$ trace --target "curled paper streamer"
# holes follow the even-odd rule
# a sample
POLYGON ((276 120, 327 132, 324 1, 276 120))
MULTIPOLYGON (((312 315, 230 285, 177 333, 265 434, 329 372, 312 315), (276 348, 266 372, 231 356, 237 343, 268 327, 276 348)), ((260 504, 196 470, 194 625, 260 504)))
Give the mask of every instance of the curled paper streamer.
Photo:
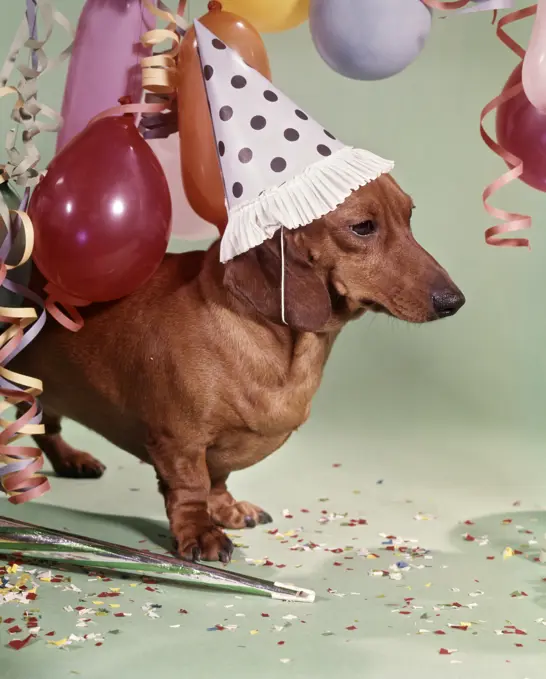
POLYGON ((174 133, 178 130, 178 120, 175 94, 178 83, 178 72, 176 61, 180 47, 180 42, 188 27, 187 23, 182 17, 186 4, 186 0, 180 0, 177 15, 171 13, 161 0, 157 0, 157 8, 147 3, 146 6, 150 13, 169 23, 167 28, 150 31, 142 36, 142 43, 149 47, 153 47, 168 39, 172 42, 173 47, 169 51, 153 55, 142 60, 142 67, 143 89, 146 93, 145 98, 146 104, 165 103, 165 110, 160 113, 152 114, 144 111, 140 123, 140 130, 145 139, 160 138, 165 138, 174 133), (151 63, 156 67, 150 67, 151 63))
MULTIPOLYGON (((498 95, 485 106, 481 113, 480 120, 480 133, 486 145, 512 168, 486 187, 482 196, 485 209, 491 216, 504 222, 487 229, 485 233, 485 240, 488 245, 500 247, 529 247, 529 239, 520 237, 508 238, 502 238, 503 234, 531 228, 532 221, 530 216, 509 212, 495 207, 489 204, 489 198, 501 188, 519 177, 523 171, 523 161, 510 153, 494 140, 486 131, 483 124, 485 117, 503 103, 517 95, 522 89, 521 83, 498 95)), ((497 35, 501 42, 517 55, 522 60, 525 55, 525 49, 505 32, 504 27, 519 20, 532 16, 536 13, 536 5, 523 9, 512 12, 499 20, 497 27, 497 35)))
POLYGON ((20 210, 10 210, 0 195, 0 216, 6 229, 6 237, 0 249, 0 283, 8 290, 29 300, 42 310, 39 316, 33 307, 10 308, 0 307, 0 322, 10 323, 0 337, 0 394, 5 399, 0 405, 0 415, 13 406, 20 407, 19 415, 13 422, 0 417, 3 430, 0 434, 0 480, 12 503, 21 503, 40 496, 49 489, 49 481, 39 473, 43 465, 43 456, 38 449, 13 444, 26 435, 42 434, 41 413, 36 397, 42 392, 42 381, 10 371, 6 365, 33 340, 44 326, 46 318, 43 301, 26 287, 5 279, 7 270, 24 265, 30 258, 34 241, 32 224, 25 211, 30 194, 30 187, 36 184, 41 175, 36 168, 41 156, 32 139, 43 130, 56 131, 61 117, 50 108, 37 101, 37 78, 66 59, 70 52, 70 45, 55 59, 48 59, 42 49, 51 35, 55 22, 71 33, 69 22, 54 9, 49 0, 27 0, 27 19, 22 21, 11 44, 8 56, 0 72, 0 97, 15 94, 17 98, 12 113, 12 119, 22 126, 23 153, 17 150, 15 130, 8 132, 6 147, 8 161, 1 171, 0 184, 10 179, 26 188, 24 200, 20 210), (6 85, 16 64, 19 53, 24 46, 32 50, 32 66, 17 65, 22 78, 16 87, 6 85), (14 228, 24 229, 25 247, 19 261, 9 266, 5 264, 14 240, 14 228), (45 32, 44 40, 38 40, 36 34, 36 7, 42 16, 45 32), (39 113, 50 119, 49 123, 36 119, 39 113))
POLYGON ((106 569, 121 572, 156 576, 197 585, 201 585, 294 602, 313 603, 316 592, 291 585, 276 583, 165 555, 141 551, 127 547, 61 531, 53 530, 0 516, 0 555, 10 555, 16 551, 19 558, 24 558, 92 569, 106 569))
POLYGON ((180 47, 181 35, 184 35, 187 25, 180 15, 184 12, 185 0, 180 3, 177 17, 171 13, 161 0, 158 0, 157 7, 145 1, 145 5, 150 13, 168 22, 167 29, 155 29, 147 32, 141 37, 141 41, 144 46, 153 48, 167 40, 172 42, 171 49, 160 54, 154 54, 141 60, 143 89, 148 92, 156 94, 173 94, 177 89, 178 72, 176 66, 176 60, 180 47))

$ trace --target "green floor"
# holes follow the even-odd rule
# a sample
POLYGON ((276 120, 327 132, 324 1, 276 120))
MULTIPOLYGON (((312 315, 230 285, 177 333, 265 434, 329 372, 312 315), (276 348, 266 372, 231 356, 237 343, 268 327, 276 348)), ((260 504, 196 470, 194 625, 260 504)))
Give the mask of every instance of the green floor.
MULTIPOLYGON (((233 479, 237 496, 262 503, 275 517, 273 527, 242 531, 234 537, 239 547, 231 567, 239 571, 316 589, 316 604, 290 604, 214 591, 196 591, 184 586, 146 584, 137 579, 101 582, 82 574, 64 573, 81 592, 72 591, 66 583, 39 582, 35 601, 0 606, 0 616, 15 621, 0 624, 0 663, 2 679, 45 678, 71 676, 108 679, 123 670, 135 678, 172 675, 290 677, 362 676, 459 677, 482 679, 489 672, 498 677, 538 678, 546 646, 546 567, 535 560, 546 543, 546 513, 543 509, 546 460, 540 449, 522 448, 518 441, 466 432, 462 439, 409 433, 406 440, 372 433, 357 435, 357 424, 346 426, 343 440, 330 421, 315 419, 276 456, 233 479), (25 610, 39 618, 39 639, 17 652, 6 647, 9 640, 26 636, 25 610), (60 647, 52 643, 72 635, 101 635, 60 647), (120 587, 120 596, 106 599, 96 595, 120 587), (506 547, 524 552, 503 559, 506 547), (406 551, 388 549, 393 537, 406 551), (347 525, 351 519, 366 519, 367 524, 347 525), (7 629, 17 625, 24 631, 10 635, 7 629), (78 619, 89 620, 87 627, 77 627, 78 619), (79 615, 76 606, 92 609, 79 615), (372 575, 373 571, 385 571, 391 575, 372 575), (132 615, 115 618, 116 611, 132 615)), ((53 490, 42 501, 15 508, 2 500, 0 514, 153 550, 167 544, 165 517, 151 470, 78 428, 69 426, 70 440, 97 453, 109 465, 104 479, 97 481, 52 480, 53 490)))

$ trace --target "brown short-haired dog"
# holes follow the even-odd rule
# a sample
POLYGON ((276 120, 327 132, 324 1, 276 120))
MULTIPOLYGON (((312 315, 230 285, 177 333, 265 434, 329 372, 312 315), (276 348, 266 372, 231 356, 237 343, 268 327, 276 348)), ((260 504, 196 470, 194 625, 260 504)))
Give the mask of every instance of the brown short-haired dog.
POLYGON ((324 366, 337 335, 346 323, 368 311, 382 311, 409 322, 422 323, 455 314, 465 299, 439 264, 415 242, 409 228, 413 201, 386 174, 352 194, 338 209, 310 225, 294 231, 284 230, 285 262, 285 326, 281 319, 281 231, 269 241, 224 266, 220 263, 218 242, 207 251, 167 256, 151 282, 133 295, 114 303, 95 305, 85 310, 85 327, 75 335, 52 322, 14 363, 14 368, 43 380, 46 434, 35 439, 60 476, 99 477, 105 468, 89 454, 74 450, 61 437, 61 417, 66 416, 95 431, 119 447, 154 465, 180 555, 228 562, 234 546, 218 526, 240 528, 270 521, 269 515, 254 504, 235 501, 225 485, 231 472, 251 466, 277 450, 309 416, 311 399, 319 387, 324 366))

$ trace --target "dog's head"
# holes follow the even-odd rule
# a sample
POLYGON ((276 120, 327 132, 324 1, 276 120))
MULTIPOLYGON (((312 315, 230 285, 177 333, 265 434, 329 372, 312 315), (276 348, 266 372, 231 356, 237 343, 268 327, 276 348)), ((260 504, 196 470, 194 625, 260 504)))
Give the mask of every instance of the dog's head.
POLYGON ((225 286, 238 298, 272 321, 281 323, 281 238, 284 237, 285 315, 288 325, 299 331, 319 331, 343 322, 368 310, 385 313, 409 322, 423 323, 455 314, 465 302, 465 298, 446 272, 413 238, 410 225, 413 203, 390 175, 383 175, 352 194, 334 211, 309 225, 293 231, 286 229, 277 232, 273 238, 254 249, 237 257, 226 265, 224 279, 225 286))

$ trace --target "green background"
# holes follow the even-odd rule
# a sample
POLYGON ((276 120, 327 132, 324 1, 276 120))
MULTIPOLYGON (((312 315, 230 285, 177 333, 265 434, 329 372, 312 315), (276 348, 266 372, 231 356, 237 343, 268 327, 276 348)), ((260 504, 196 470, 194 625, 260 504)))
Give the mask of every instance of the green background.
MULTIPOLYGON (((418 327, 371 315, 347 328, 337 342, 309 423, 275 457, 234 478, 235 493, 263 505, 286 531, 295 524, 280 517, 283 509, 311 506, 320 517, 319 497, 330 497, 336 511, 366 516, 373 526, 357 545, 378 549, 380 532, 409 535, 427 543, 451 569, 439 569, 406 587, 402 596, 423 596, 430 605, 464 595, 450 593, 453 587, 479 587, 486 592, 486 608, 462 616, 487 620, 491 632, 450 638, 412 637, 423 623, 405 627, 375 596, 390 596, 401 584, 367 577, 370 561, 360 562, 357 576, 332 567, 332 555, 278 551, 284 548, 263 531, 245 532, 243 541, 248 547, 233 566, 257 574, 240 558, 269 556, 288 564, 286 571, 257 573, 316 588, 323 595, 308 614, 310 624, 289 630, 295 644, 281 651, 264 634, 242 637, 243 631, 205 636, 205 628, 221 620, 210 613, 230 603, 225 599, 183 592, 197 611, 183 633, 157 621, 131 619, 131 629, 100 648, 60 651, 36 645, 17 654, 0 645, 0 659, 9 677, 69 675, 72 670, 90 677, 108 677, 128 664, 135 676, 149 676, 153 671, 251 676, 353 674, 424 676, 484 677, 487 670, 504 677, 537 677, 545 644, 516 649, 492 632, 518 613, 531 625, 544 613, 544 588, 537 565, 520 558, 503 563, 499 553, 509 542, 500 521, 509 510, 518 524, 533 522, 539 543, 546 529, 542 506, 545 493, 544 404, 546 318, 544 302, 546 232, 543 227, 545 196, 517 182, 493 197, 497 207, 533 215, 532 251, 487 247, 483 231, 492 224, 481 203, 482 189, 504 171, 504 164, 480 141, 479 112, 501 89, 518 60, 496 39, 490 13, 441 19, 437 12, 429 41, 419 59, 401 75, 379 83, 350 82, 327 68, 313 48, 307 24, 287 33, 265 36, 275 83, 345 142, 370 149, 396 161, 395 177, 415 201, 414 230, 419 241, 445 266, 467 297, 467 304, 454 319, 418 327), (480 524, 478 535, 489 534, 496 568, 482 573, 485 557, 462 541, 460 521, 471 518, 480 524), (344 592, 358 590, 370 601, 328 597, 325 583, 344 592), (462 666, 438 655, 439 646, 464 649, 462 666), (516 611, 508 592, 525 588, 536 590, 516 611), (434 513, 437 521, 413 522, 416 510, 434 513), (332 642, 320 634, 337 624, 341 631, 332 642), (354 637, 343 631, 355 617, 361 621, 354 637), (436 595, 426 589, 428 578, 442 590, 436 595), (279 665, 279 653, 293 662, 279 665), (521 512, 511 505, 521 500, 521 512)), ((95 452, 110 468, 100 482, 52 481, 53 490, 41 501, 18 509, 0 501, 0 513, 135 544, 153 521, 164 527, 164 516, 151 471, 82 429, 69 425, 70 442, 95 452)), ((0 0, 0 43, 5 51, 22 15, 23 0, 0 0)), ((66 68, 61 67, 42 79, 40 98, 59 110, 66 68)), ((61 627, 67 620, 56 590, 43 595, 43 608, 61 627)), ((57 0, 56 5, 74 24, 83 3, 79 0, 57 0)), ((38 140, 45 164, 53 155, 54 137, 44 133, 38 140)), ((0 100, 0 139, 9 127, 9 103, 0 100)), ((66 36, 57 28, 48 48, 50 54, 61 50, 66 36)), ((328 526, 319 542, 336 541, 344 529, 328 526)), ((528 21, 509 32, 525 43, 531 27, 528 21)), ((265 603, 236 603, 258 619, 265 603)), ((202 14, 205 2, 190 1, 191 16, 202 14)))

